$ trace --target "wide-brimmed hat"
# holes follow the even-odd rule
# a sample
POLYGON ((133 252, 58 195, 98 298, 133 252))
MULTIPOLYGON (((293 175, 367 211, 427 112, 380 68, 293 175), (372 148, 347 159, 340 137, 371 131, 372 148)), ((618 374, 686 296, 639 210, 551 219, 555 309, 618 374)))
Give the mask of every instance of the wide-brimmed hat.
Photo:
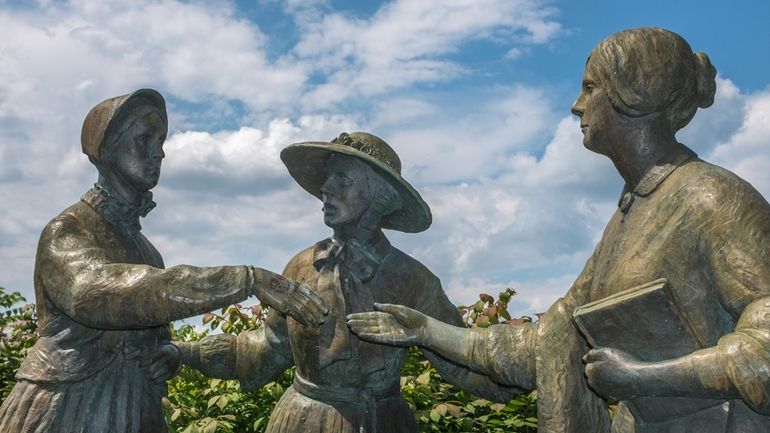
POLYGON ((320 189, 326 179, 326 162, 332 154, 340 154, 359 158, 368 164, 390 184, 396 189, 402 201, 402 208, 382 217, 382 226, 385 228, 414 233, 423 231, 429 227, 432 221, 430 209, 420 195, 401 175, 401 163, 397 154, 385 141, 371 134, 360 132, 344 133, 330 142, 303 142, 290 145, 282 150, 281 158, 293 178, 308 192, 320 199, 322 195, 320 189))
POLYGON ((122 116, 126 111, 142 105, 149 105, 158 109, 164 120, 167 124, 167 117, 165 100, 158 91, 151 89, 141 89, 134 92, 104 100, 92 108, 87 115, 84 121, 81 133, 81 146, 83 153, 98 160, 101 158, 101 150, 104 140, 118 125, 122 116))

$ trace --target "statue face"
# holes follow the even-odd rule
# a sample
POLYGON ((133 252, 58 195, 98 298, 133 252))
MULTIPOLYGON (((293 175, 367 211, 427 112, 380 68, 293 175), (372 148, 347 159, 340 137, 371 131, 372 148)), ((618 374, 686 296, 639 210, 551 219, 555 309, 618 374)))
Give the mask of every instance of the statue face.
POLYGON ((110 154, 107 161, 115 172, 124 180, 138 191, 148 191, 157 185, 160 174, 161 162, 165 155, 162 148, 166 135, 166 125, 160 115, 153 111, 135 117, 131 116, 125 121, 134 123, 120 135, 116 142, 112 144, 110 154))
POLYGON ((370 200, 364 163, 353 157, 342 155, 334 155, 327 160, 326 169, 327 177, 321 188, 323 205, 324 223, 331 228, 339 228, 357 224, 369 206, 370 200))
POLYGON ((626 129, 625 124, 627 119, 613 108, 607 93, 607 89, 601 84, 595 71, 596 65, 590 58, 584 73, 581 87, 581 91, 572 108, 572 113, 579 117, 581 129, 584 135, 583 143, 586 148, 597 153, 612 156, 613 150, 613 145, 626 129))

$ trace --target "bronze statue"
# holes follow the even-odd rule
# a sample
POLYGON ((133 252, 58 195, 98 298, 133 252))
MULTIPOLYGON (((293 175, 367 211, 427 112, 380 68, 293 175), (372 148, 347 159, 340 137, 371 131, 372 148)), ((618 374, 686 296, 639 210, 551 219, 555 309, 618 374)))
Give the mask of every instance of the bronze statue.
MULTIPOLYGON (((296 181, 307 191, 322 200, 324 221, 335 234, 300 252, 285 266, 284 275, 308 285, 330 306, 329 319, 318 329, 306 326, 274 310, 270 311, 264 325, 255 331, 245 332, 237 336, 215 335, 194 343, 179 343, 183 361, 210 376, 240 379, 242 389, 255 389, 272 380, 293 364, 297 367, 293 386, 283 395, 273 412, 267 428, 268 433, 300 433, 310 431, 322 433, 409 433, 418 431, 413 413, 400 394, 400 370, 406 355, 405 349, 363 342, 350 332, 346 323, 346 314, 372 310, 375 302, 403 303, 437 320, 459 326, 462 322, 460 315, 444 293, 437 277, 416 260, 392 246, 381 230, 385 228, 407 232, 421 232, 431 225, 430 209, 420 196, 400 174, 401 164, 398 156, 387 143, 373 135, 359 132, 341 135, 331 142, 309 142, 290 145, 282 151, 281 158, 296 181)), ((425 355, 448 380, 481 395, 498 400, 510 399, 519 388, 501 386, 426 351, 425 355)))
POLYGON ((34 274, 39 340, 30 350, 17 374, 18 382, 0 408, 0 429, 3 433, 74 432, 154 433, 167 431, 160 403, 166 389, 164 381, 175 374, 179 366, 179 350, 169 342, 169 322, 235 303, 253 295, 311 327, 324 321, 323 302, 305 287, 272 272, 249 266, 227 266, 204 268, 183 265, 165 269, 160 255, 141 232, 139 220, 155 206, 150 190, 158 183, 168 122, 164 98, 155 90, 144 89, 101 102, 88 113, 82 128, 82 149, 99 171, 98 182, 80 200, 53 219, 44 229, 39 240, 34 274))
POLYGON ((379 305, 381 313, 352 314, 350 324, 361 339, 388 344, 421 346, 507 385, 538 389, 538 420, 540 432, 732 432, 770 432, 770 205, 752 186, 729 171, 702 161, 674 135, 690 121, 697 109, 711 106, 715 91, 715 70, 705 53, 693 53, 686 41, 677 34, 658 28, 638 28, 614 34, 595 47, 588 57, 581 92, 571 111, 579 118, 587 149, 608 156, 626 183, 616 210, 591 258, 567 294, 553 305, 538 323, 473 329, 452 328, 403 306, 379 305), (623 315, 597 317, 629 324, 610 335, 594 326, 590 314, 604 314, 614 309, 640 318, 632 323, 623 315), (660 312, 656 308, 671 308, 678 317, 654 322, 647 320, 660 312), (610 425, 604 398, 622 401, 610 425), (641 411, 643 403, 656 410, 652 413, 641 411), (591 350, 588 342, 606 341, 591 350), (574 317, 586 334, 581 334, 573 321, 574 317))

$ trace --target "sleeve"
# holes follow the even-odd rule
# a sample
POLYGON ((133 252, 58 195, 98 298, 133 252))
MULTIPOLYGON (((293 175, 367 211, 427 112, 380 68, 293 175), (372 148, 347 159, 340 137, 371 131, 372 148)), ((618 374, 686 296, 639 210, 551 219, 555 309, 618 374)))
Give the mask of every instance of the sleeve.
POLYGON ((274 379, 293 364, 291 350, 286 333, 286 319, 278 312, 271 309, 264 324, 255 330, 241 332, 239 335, 221 334, 208 336, 198 341, 190 342, 173 342, 180 350, 182 362, 210 377, 239 380, 244 391, 251 391, 259 388, 274 379))
POLYGON ((185 265, 162 269, 147 265, 112 263, 107 251, 99 247, 92 234, 71 219, 60 219, 51 224, 41 238, 37 256, 38 275, 47 295, 55 305, 72 318, 85 326, 102 329, 135 329, 161 325, 183 318, 199 314, 244 300, 254 284, 252 274, 247 266, 227 266, 203 268, 185 265))
MULTIPOLYGON (((492 362, 492 369, 487 364, 491 358, 486 355, 486 350, 475 345, 488 341, 476 335, 471 335, 469 341, 474 342, 474 347, 468 349, 477 355, 484 355, 473 359, 472 368, 454 363, 426 349, 422 350, 425 356, 447 382, 474 394, 493 401, 506 402, 527 389, 531 389, 534 382, 534 376, 530 376, 524 361, 520 365, 517 361, 528 356, 508 356, 508 360, 516 358, 516 361, 508 362, 502 358, 496 359, 499 363, 492 362), (508 368, 518 370, 505 375, 498 375, 494 373, 508 368)), ((462 319, 457 309, 449 300, 441 287, 438 277, 433 276, 426 285, 416 309, 436 319, 449 324, 462 327, 462 319)), ((512 353, 515 345, 508 348, 512 353)))
POLYGON ((572 319, 572 314, 577 307, 587 302, 588 292, 593 280, 596 257, 602 246, 601 242, 564 298, 557 300, 539 320, 534 350, 537 388, 538 392, 538 430, 571 433, 591 432, 604 433, 611 431, 606 402, 591 390, 585 377, 585 366, 581 359, 589 349, 585 340, 580 334, 572 319))
POLYGON ((711 389, 734 389, 749 407, 765 415, 770 415, 770 205, 753 189, 746 187, 732 190, 716 206, 709 218, 713 222, 706 234, 712 277, 719 290, 725 306, 738 319, 735 331, 722 337, 715 348, 718 367, 713 362, 706 348, 695 360, 705 360, 696 366, 702 383, 711 389))
MULTIPOLYGON (((242 333, 237 337, 236 362, 235 369, 242 388, 247 391, 256 389, 275 379, 279 375, 294 364, 286 316, 275 309, 271 309, 263 326, 257 330, 242 333)), ((310 262, 312 247, 301 252, 289 261, 282 273, 285 277, 305 283, 312 279, 311 264, 310 262)))
POLYGON ((244 332, 238 335, 236 344, 235 371, 243 390, 250 391, 257 389, 272 381, 288 368, 294 364, 288 334, 286 317, 272 309, 268 314, 267 320, 262 327, 254 331, 244 332))

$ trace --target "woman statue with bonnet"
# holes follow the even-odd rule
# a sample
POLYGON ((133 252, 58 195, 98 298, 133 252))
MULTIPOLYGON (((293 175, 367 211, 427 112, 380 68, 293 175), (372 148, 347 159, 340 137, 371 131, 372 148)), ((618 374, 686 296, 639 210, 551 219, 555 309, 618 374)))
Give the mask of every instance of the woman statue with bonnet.
MULTIPOLYGON (((537 323, 493 326, 483 329, 454 328, 400 305, 378 305, 380 312, 351 315, 351 328, 364 340, 402 346, 419 345, 506 385, 538 389, 538 423, 540 432, 644 432, 760 433, 770 430, 770 205, 750 184, 725 169, 707 163, 674 137, 688 123, 698 108, 707 108, 714 101, 716 72, 705 53, 693 53, 686 41, 674 32, 656 28, 638 28, 614 34, 597 45, 588 57, 580 93, 571 110, 579 118, 586 148, 608 157, 626 183, 619 204, 591 258, 566 295, 557 301, 537 323), (698 349, 683 356, 656 362, 643 362, 620 350, 603 347, 591 349, 572 321, 572 313, 580 306, 665 277, 698 339, 698 349), (669 414, 653 422, 633 416, 626 402, 642 397, 661 398, 677 397, 702 399, 700 407, 690 410, 672 403, 669 414), (605 400, 621 401, 610 425, 605 400)), ((620 338, 631 338, 632 330, 617 329, 620 338)))
MULTIPOLYGON (((292 365, 296 365, 295 381, 275 406, 266 433, 416 433, 418 429, 412 411, 400 394, 400 371, 406 356, 405 349, 360 341, 347 327, 346 314, 372 310, 374 303, 401 302, 442 323, 462 324, 461 317, 442 289, 438 278, 419 262, 391 245, 381 229, 387 228, 404 232, 421 232, 431 225, 430 210, 417 191, 402 177, 399 157, 386 142, 371 134, 357 132, 342 134, 330 142, 309 142, 293 144, 282 151, 281 158, 298 184, 323 202, 323 220, 333 231, 333 235, 298 253, 286 266, 284 275, 306 284, 329 305, 329 319, 316 330, 274 310, 269 311, 264 327, 237 335, 214 335, 192 343, 180 343, 183 362, 210 376, 239 379, 243 390, 255 389, 271 381, 292 365)), ((512 398, 520 388, 499 385, 480 375, 426 351, 425 355, 449 381, 487 398, 503 400, 512 398)))
POLYGON ((266 270, 247 266, 196 267, 183 265, 165 269, 161 256, 141 232, 140 220, 155 206, 150 191, 158 182, 167 128, 165 99, 155 90, 144 89, 98 103, 86 116, 81 135, 82 150, 99 171, 98 181, 79 201, 62 212, 43 229, 38 246, 34 275, 39 340, 29 351, 16 376, 18 381, 0 408, 0 432, 5 433, 161 433, 167 431, 161 407, 161 397, 166 394, 165 380, 175 375, 179 365, 179 350, 171 344, 168 323, 245 300, 255 294, 264 302, 311 326, 323 322, 325 308, 321 300, 304 286, 266 270))

